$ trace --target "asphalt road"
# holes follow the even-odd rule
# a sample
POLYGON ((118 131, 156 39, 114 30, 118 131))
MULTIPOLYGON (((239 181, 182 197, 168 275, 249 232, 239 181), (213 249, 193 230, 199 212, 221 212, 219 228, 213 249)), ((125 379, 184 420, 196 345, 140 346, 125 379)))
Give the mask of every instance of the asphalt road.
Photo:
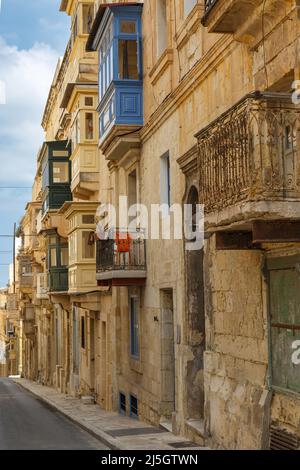
POLYGON ((108 449, 103 444, 59 413, 8 379, 0 379, 0 450, 97 450, 108 449))

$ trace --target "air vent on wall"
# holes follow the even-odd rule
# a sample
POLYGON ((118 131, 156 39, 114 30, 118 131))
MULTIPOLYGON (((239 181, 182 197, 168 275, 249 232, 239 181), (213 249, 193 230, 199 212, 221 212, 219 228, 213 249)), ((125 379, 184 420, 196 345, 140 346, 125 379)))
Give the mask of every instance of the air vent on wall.
POLYGON ((270 450, 298 450, 300 445, 300 439, 294 434, 289 433, 285 430, 271 425, 270 432, 270 450))

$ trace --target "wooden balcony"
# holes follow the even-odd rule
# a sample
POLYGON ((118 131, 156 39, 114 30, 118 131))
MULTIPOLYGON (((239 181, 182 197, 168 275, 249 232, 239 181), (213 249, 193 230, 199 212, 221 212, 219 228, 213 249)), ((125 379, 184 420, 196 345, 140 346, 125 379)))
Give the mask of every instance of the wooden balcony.
POLYGON ((14 314, 14 313, 18 312, 19 306, 18 295, 16 294, 8 294, 7 297, 7 304, 6 309, 7 307, 7 312, 9 316, 14 314))
POLYGON ((300 199, 300 168, 299 161, 300 139, 300 109, 293 105, 290 95, 278 93, 255 93, 247 96, 197 134, 199 152, 198 157, 200 201, 205 206, 206 224, 230 223, 244 219, 253 219, 263 216, 275 219, 286 218, 297 219, 300 215, 299 205, 300 199))
POLYGON ((33 282, 32 261, 31 256, 22 253, 18 256, 19 266, 19 286, 21 290, 27 291, 30 292, 33 286, 33 282))
POLYGON ((39 300, 46 300, 49 298, 48 294, 49 290, 48 281, 48 277, 47 273, 39 273, 37 274, 36 275, 36 298, 39 300))
POLYGON ((146 246, 143 232, 132 232, 116 229, 110 234, 110 238, 106 240, 97 240, 97 251, 96 256, 97 276, 98 286, 140 286, 145 284, 147 275, 146 260, 146 246))

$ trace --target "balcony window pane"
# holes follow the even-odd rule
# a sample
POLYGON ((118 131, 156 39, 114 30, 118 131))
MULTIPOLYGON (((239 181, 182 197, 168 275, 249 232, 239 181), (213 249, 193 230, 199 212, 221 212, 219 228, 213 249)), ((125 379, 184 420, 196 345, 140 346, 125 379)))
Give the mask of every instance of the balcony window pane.
POLYGON ((126 34, 136 34, 136 22, 134 21, 130 21, 122 20, 120 24, 120 32, 126 34))
POLYGON ((94 243, 91 238, 91 236, 92 232, 88 231, 84 231, 83 233, 82 231, 82 255, 83 259, 94 259, 95 257, 95 248, 94 243))
POLYGON ((67 247, 62 247, 61 250, 61 266, 68 266, 68 247, 66 246, 67 247))
POLYGON ((57 257, 56 248, 52 248, 50 251, 50 266, 53 267, 57 267, 57 257))
POLYGON ((92 214, 87 214, 82 216, 82 223, 84 224, 93 225, 95 222, 95 216, 92 214))
POLYGON ((197 4, 197 0, 184 0, 184 17, 185 19, 196 5, 197 4))
POLYGON ((91 113, 86 113, 85 116, 85 127, 86 139, 88 140, 92 140, 94 137, 94 131, 93 118, 93 114, 91 113))
POLYGON ((92 6, 90 5, 83 5, 83 34, 88 34, 92 31, 91 30, 93 19, 92 6))
POLYGON ((53 183, 59 183, 57 184, 68 183, 69 181, 69 166, 68 162, 56 162, 54 163, 53 164, 53 183))
POLYGON ((138 80, 139 76, 138 75, 138 44, 136 40, 119 40, 119 79, 127 79, 138 80))
POLYGON ((85 106, 93 106, 93 98, 91 97, 85 97, 85 106))

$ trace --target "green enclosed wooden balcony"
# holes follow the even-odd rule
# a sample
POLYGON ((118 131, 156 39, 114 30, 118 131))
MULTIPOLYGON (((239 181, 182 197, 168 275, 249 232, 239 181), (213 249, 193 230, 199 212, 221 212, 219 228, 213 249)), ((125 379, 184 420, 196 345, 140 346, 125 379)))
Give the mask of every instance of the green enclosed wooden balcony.
POLYGON ((54 292, 68 292, 68 241, 62 238, 54 231, 47 234, 47 260, 48 282, 48 289, 49 293, 54 292))
POLYGON ((70 160, 71 150, 70 146, 67 141, 53 141, 44 143, 40 153, 40 157, 42 177, 42 212, 44 216, 49 210, 57 210, 67 201, 72 201, 72 196, 70 187, 71 181, 71 164, 70 160))

